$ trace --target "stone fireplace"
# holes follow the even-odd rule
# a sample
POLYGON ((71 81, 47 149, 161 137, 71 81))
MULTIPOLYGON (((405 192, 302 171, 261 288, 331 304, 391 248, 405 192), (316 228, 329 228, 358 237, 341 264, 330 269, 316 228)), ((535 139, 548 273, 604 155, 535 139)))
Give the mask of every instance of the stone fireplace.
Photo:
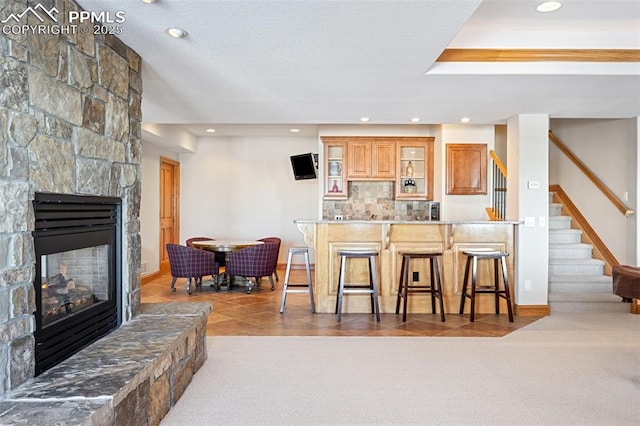
POLYGON ((115 330, 121 323, 121 212, 120 199, 113 197, 81 196, 62 194, 36 193, 34 203, 35 229, 33 233, 36 263, 34 284, 36 305, 35 320, 35 371, 37 375, 66 359, 93 342, 115 330))
MULTIPOLYGON (((36 267, 42 268, 41 257, 37 256, 33 236, 35 221, 33 202, 37 193, 49 193, 116 198, 121 201, 121 227, 119 231, 121 264, 121 292, 113 296, 119 299, 118 321, 126 323, 140 312, 140 247, 139 224, 141 142, 141 98, 142 94, 141 61, 136 53, 113 36, 86 34, 0 34, 0 190, 0 397, 35 375, 35 325, 36 299, 36 267)), ((58 12, 58 23, 63 24, 70 10, 81 10, 72 0, 40 0, 48 8, 55 6, 58 12)), ((0 2, 0 18, 12 13, 19 13, 33 3, 26 0, 0 2)), ((49 267, 60 269, 62 260, 51 257, 49 267)), ((72 253, 66 260, 87 253, 72 253)), ((99 301, 104 295, 95 295, 99 301)))

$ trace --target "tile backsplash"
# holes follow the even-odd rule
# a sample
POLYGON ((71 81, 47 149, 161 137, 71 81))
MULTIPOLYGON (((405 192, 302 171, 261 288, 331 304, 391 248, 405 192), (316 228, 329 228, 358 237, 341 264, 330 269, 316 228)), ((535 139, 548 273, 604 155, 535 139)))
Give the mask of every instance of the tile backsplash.
POLYGON ((336 215, 342 215, 344 220, 414 220, 418 221, 429 220, 430 216, 430 203, 426 201, 416 201, 394 200, 394 182, 390 181, 377 182, 365 181, 349 181, 348 186, 349 199, 345 200, 323 200, 323 220, 334 220, 336 215))

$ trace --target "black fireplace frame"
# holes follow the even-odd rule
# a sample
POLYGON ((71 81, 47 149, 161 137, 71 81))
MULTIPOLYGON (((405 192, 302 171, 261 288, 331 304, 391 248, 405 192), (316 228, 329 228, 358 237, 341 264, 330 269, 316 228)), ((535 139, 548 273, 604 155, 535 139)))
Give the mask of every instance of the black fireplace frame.
POLYGON ((33 232, 36 264, 34 284, 36 299, 35 328, 35 374, 38 375, 114 330, 121 324, 122 296, 122 228, 121 219, 122 203, 121 198, 47 193, 36 193, 33 203, 35 220, 35 227, 33 232), (102 245, 109 244, 109 274, 110 280, 108 284, 109 300, 96 303, 69 316, 51 322, 43 326, 42 322, 42 296, 41 257, 45 255, 102 245))

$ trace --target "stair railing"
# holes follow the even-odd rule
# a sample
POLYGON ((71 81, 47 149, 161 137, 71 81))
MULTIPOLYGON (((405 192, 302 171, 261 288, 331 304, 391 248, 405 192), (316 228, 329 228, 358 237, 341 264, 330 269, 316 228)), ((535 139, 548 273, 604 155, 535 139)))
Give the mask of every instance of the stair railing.
POLYGON ((500 221, 505 220, 506 214, 507 181, 507 171, 505 166, 495 152, 496 151, 490 150, 490 156, 492 163, 491 167, 493 177, 492 206, 486 208, 487 213, 492 221, 500 221))
POLYGON ((550 130, 549 135, 550 140, 578 167, 585 175, 614 205, 626 218, 630 217, 635 213, 632 209, 624 204, 600 179, 579 159, 569 150, 567 146, 562 143, 550 130))
POLYGON ((604 271, 605 275, 611 276, 613 267, 620 264, 616 258, 579 210, 560 185, 553 184, 549 186, 549 191, 554 194, 554 202, 562 204, 562 214, 572 218, 572 227, 582 231, 582 242, 593 245, 593 257, 605 261, 604 271))

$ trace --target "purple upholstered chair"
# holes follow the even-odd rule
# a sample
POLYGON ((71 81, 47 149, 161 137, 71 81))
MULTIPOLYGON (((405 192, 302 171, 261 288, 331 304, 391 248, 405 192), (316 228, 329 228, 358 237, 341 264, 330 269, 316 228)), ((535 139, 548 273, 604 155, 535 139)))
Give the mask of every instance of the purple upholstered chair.
POLYGON ((200 288, 202 284, 202 277, 208 275, 212 275, 215 279, 219 273, 219 267, 215 260, 214 253, 199 249, 175 244, 166 244, 166 248, 168 253, 171 273, 172 277, 171 287, 172 291, 176 292, 175 285, 177 278, 187 278, 187 289, 189 294, 191 294, 191 279, 195 279, 195 285, 196 289, 200 288))
POLYGON ((277 243, 278 251, 274 265, 274 271, 273 273, 275 277, 275 281, 279 283, 279 277, 277 271, 277 261, 279 256, 279 252, 281 244, 281 239, 277 237, 266 237, 258 240, 258 241, 262 241, 266 243, 277 243))
POLYGON ((226 268, 226 272, 231 276, 236 275, 244 277, 251 283, 247 292, 252 292, 252 277, 258 284, 261 277, 268 276, 271 284, 271 290, 274 291, 274 283, 273 279, 274 265, 277 263, 279 244, 275 242, 266 242, 264 244, 247 247, 230 253, 226 268))

